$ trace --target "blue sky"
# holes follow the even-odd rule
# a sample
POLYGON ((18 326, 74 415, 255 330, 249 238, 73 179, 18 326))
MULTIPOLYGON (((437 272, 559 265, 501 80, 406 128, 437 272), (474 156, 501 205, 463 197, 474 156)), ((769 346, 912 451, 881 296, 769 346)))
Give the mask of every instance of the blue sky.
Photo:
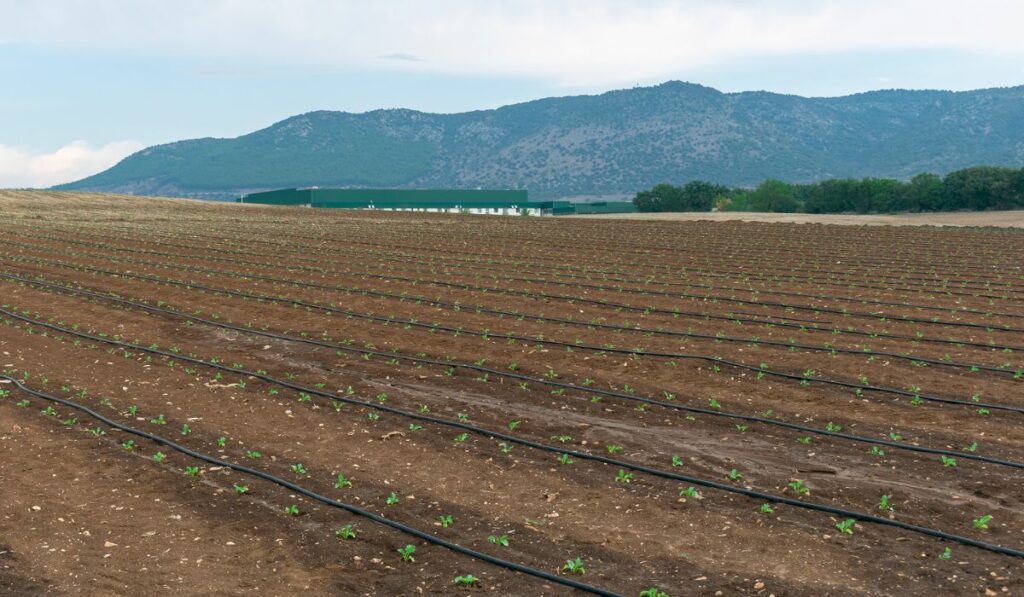
POLYGON ((105 168, 145 145, 204 136, 237 136, 298 113, 320 109, 362 111, 391 106, 445 112, 488 108, 547 96, 592 93, 680 78, 729 91, 760 89, 805 95, 838 95, 882 88, 966 89, 1024 84, 1024 46, 1016 29, 1024 19, 1024 3, 1014 1, 888 0, 688 0, 378 0, 371 2, 332 0, 180 0, 176 1, 50 0, 44 2, 0 1, 0 180, 0 186, 43 186, 73 180, 105 168))

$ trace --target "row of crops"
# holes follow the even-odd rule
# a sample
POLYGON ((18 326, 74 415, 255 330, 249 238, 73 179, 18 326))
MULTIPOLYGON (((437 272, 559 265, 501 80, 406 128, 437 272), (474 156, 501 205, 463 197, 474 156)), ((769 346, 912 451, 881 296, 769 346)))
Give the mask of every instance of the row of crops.
POLYGON ((25 353, 23 363, 5 367, 5 411, 41 415, 85 441, 104 442, 117 457, 145 457, 149 466, 181 470, 182 483, 220 483, 239 499, 272 503, 281 519, 321 520, 334 540, 318 548, 333 554, 371 550, 401 583, 431 580, 439 587, 509 591, 515 577, 601 594, 681 595, 694 590, 877 591, 919 587, 1015 586, 1021 551, 1022 385, 1021 331, 1024 238, 1004 232, 825 228, 736 224, 650 224, 651 233, 637 236, 637 224, 461 219, 456 223, 439 216, 323 214, 267 209, 234 219, 195 219, 186 227, 141 212, 130 224, 101 218, 14 222, 0 244, 3 339, 25 353), (831 575, 773 572, 816 555, 836 565, 831 575), (116 372, 115 380, 83 364, 101 362, 116 372), (864 553, 886 553, 884 562, 861 560, 864 553), (941 240, 949 257, 937 260, 941 240))

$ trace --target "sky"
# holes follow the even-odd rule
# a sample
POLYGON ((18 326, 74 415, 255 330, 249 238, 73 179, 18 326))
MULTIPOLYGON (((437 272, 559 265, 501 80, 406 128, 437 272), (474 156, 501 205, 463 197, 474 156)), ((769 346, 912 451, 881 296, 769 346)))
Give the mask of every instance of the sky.
POLYGON ((1024 44, 1018 31, 1024 20, 1024 0, 153 0, 0 0, 0 187, 46 187, 97 173, 145 146, 196 137, 233 137, 260 129, 290 116, 314 110, 362 111, 400 107, 441 113, 485 109, 544 97, 596 93, 677 79, 708 85, 727 92, 762 90, 810 96, 832 96, 889 88, 961 90, 1024 84, 1024 44))

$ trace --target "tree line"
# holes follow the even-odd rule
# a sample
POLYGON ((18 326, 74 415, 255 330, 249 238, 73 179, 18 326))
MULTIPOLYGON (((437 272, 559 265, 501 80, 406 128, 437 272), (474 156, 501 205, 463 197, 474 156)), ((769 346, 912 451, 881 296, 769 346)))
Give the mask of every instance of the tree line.
POLYGON ((977 166, 951 172, 944 177, 930 173, 921 173, 907 181, 879 178, 847 179, 830 179, 808 184, 795 184, 773 179, 764 181, 755 188, 733 188, 704 181, 691 181, 680 187, 664 183, 636 194, 632 202, 639 211, 709 211, 713 208, 724 211, 831 213, 873 213, 972 210, 995 210, 1024 208, 1024 169, 988 166, 977 166))

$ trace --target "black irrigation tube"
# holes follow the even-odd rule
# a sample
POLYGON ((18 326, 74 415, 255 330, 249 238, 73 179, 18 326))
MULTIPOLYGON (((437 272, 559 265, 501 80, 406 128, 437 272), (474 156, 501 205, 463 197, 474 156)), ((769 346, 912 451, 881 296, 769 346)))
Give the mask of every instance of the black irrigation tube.
MULTIPOLYGON (((1005 299, 1007 297, 995 295, 987 295, 964 293, 957 292, 952 294, 972 297, 1005 299)), ((946 285, 942 287, 944 292, 949 292, 948 287, 949 279, 944 280, 937 278, 930 279, 926 278, 913 277, 912 279, 922 279, 933 282, 941 282, 946 285)), ((893 291, 893 288, 859 284, 858 287, 893 291)), ((348 243, 367 245, 372 247, 383 246, 379 243, 373 243, 347 240, 348 243)), ((728 277, 723 275, 702 270, 696 270, 697 273, 713 277, 728 277)), ((275 246, 289 246, 279 243, 272 243, 268 241, 259 241, 250 239, 249 242, 253 242, 275 246)), ((180 239, 180 236, 171 235, 166 233, 162 233, 150 231, 150 233, 171 238, 180 239)), ((819 273, 823 273, 827 274, 829 278, 836 273, 820 270, 811 270, 819 273)), ((820 281, 805 275, 803 278, 812 281, 807 283, 819 283, 820 281)), ((180 247, 181 245, 174 243, 164 242, 160 244, 180 247)), ((969 288, 984 289, 991 290, 990 286, 976 287, 972 286, 969 288)), ((736 273, 749 275, 751 272, 741 272, 733 271, 732 273, 736 273)), ((784 276, 794 279, 793 274, 784 274, 784 276)), ((961 285, 954 288, 968 288, 967 286, 961 285)), ((905 278, 899 278, 905 285, 906 283, 905 278)), ((245 253, 240 251, 229 251, 233 253, 245 253)), ((311 259, 301 259, 299 260, 310 261, 316 261, 311 259)), ((760 277, 759 280, 766 280, 770 278, 760 277)), ((1013 290, 1013 292, 1024 292, 1024 290, 1013 290)), ((393 245, 384 245, 392 249, 393 245)), ((610 273, 623 273, 621 271, 610 273)), ((923 290, 919 290, 916 292, 923 292, 923 290)), ((934 288, 928 291, 933 292, 934 288)), ((684 270, 688 269, 684 266, 684 270)), ((672 271, 673 274, 677 272, 672 271)))
MULTIPOLYGON (((395 323, 479 337, 504 339, 597 352, 686 360, 697 360, 754 372, 782 379, 821 384, 921 399, 930 402, 1024 414, 1024 408, 996 403, 967 401, 937 396, 895 388, 816 377, 810 378, 795 374, 770 370, 708 355, 643 351, 579 344, 507 334, 483 332, 360 313, 335 307, 320 305, 299 300, 247 293, 178 281, 163 280, 159 278, 135 274, 122 274, 123 276, 206 291, 217 294, 255 300, 259 302, 282 302, 342 315, 388 323, 395 323)), ((80 286, 74 288, 37 279, 32 280, 0 271, 0 277, 20 282, 65 290, 109 300, 121 301, 135 305, 143 305, 126 299, 86 289, 80 286)), ((472 366, 480 371, 510 377, 515 375, 492 369, 472 366)), ((449 366, 471 367, 462 364, 449 366)), ((349 347, 343 347, 348 350, 356 350, 349 347)), ((388 352, 386 356, 395 356, 388 352)))
MULTIPOLYGON (((712 285, 705 283, 658 280, 653 277, 644 279, 583 275, 558 271, 555 275, 576 280, 613 282, 666 287, 679 287, 700 288, 711 291, 719 290, 748 292, 756 294, 762 293, 822 300, 836 300, 846 302, 935 311, 953 314, 969 314, 1017 318, 1023 315, 997 311, 985 311, 969 308, 953 308, 934 305, 927 305, 904 302, 893 302, 874 299, 804 293, 767 288, 760 289, 749 287, 712 285)), ((489 266, 498 262, 491 260, 478 260, 445 256, 442 259, 459 262, 458 267, 474 270, 491 271, 489 266)), ((379 256, 371 250, 365 250, 363 254, 368 254, 383 262, 407 263, 414 255, 393 250, 390 256, 379 256)), ((250 239, 247 241, 274 246, 290 246, 289 244, 272 243, 250 239)), ((584 270, 587 274, 614 273, 622 276, 623 272, 602 272, 602 270, 584 270)), ((515 263, 517 270, 532 273, 523 263, 515 263)), ((60 237, 38 235, 34 237, 61 241, 60 237)), ((792 321, 801 321, 809 323, 819 322, 786 317, 792 321)), ((175 243, 160 243, 178 247, 182 245, 175 243)), ((756 314, 736 312, 739 314, 759 316, 756 314)), ((180 241, 179 236, 167 235, 180 241)), ((432 266, 435 262, 431 260, 426 263, 432 266)), ((443 261, 438 261, 441 266, 447 266, 443 261)), ((526 261, 525 265, 533 265, 526 261)))
MULTIPOLYGON (((723 483, 662 470, 606 457, 548 445, 465 424, 420 414, 407 413, 399 409, 331 395, 325 392, 310 389, 312 393, 348 403, 360 405, 417 419, 476 432, 488 436, 513 442, 543 451, 570 455, 577 458, 611 465, 659 477, 688 483, 756 499, 878 524, 958 543, 1009 556, 1024 558, 1024 551, 979 541, 974 539, 875 515, 743 488, 723 483)), ((295 389, 304 388, 299 384, 293 384, 259 374, 212 364, 201 360, 136 346, 129 343, 96 337, 78 332, 68 332, 59 327, 18 316, 18 318, 46 327, 55 328, 63 332, 104 343, 167 355, 178 360, 193 362, 248 375, 295 389)), ((85 407, 55 396, 41 396, 77 408, 118 428, 122 426, 85 407)), ((319 501, 322 497, 290 484, 284 487, 293 488, 319 501)), ((10 380, 31 393, 36 392, 25 387, 15 378, 0 373, 0 377, 10 380)), ((157 440, 177 449, 178 445, 161 438, 157 440)), ((129 428, 130 432, 149 437, 147 433, 129 428)), ((238 465, 230 465, 232 469, 252 471, 238 465)), ((379 522, 390 525, 393 521, 381 518, 379 522)), ((179 451, 192 455, 191 451, 185 448, 179 451)), ((567 580, 552 574, 551 578, 567 580)), ((266 474, 255 470, 260 475, 266 474)))
MULTIPOLYGON (((436 280, 423 280, 401 276, 349 270, 330 270, 317 267, 259 263, 260 267, 283 269, 288 271, 301 270, 371 278, 389 281, 402 281, 430 285, 449 287, 468 291, 472 290, 527 297, 533 299, 538 298, 550 298, 563 301, 578 302, 632 311, 670 314, 677 317, 681 315, 734 322, 738 321, 762 324, 769 323, 776 326, 805 330, 807 325, 767 321, 760 319, 750 319, 710 314, 704 312, 671 310, 649 307, 639 307, 623 303, 565 295, 556 295, 539 292, 532 292, 436 280)), ((123 252, 150 254, 178 259, 191 259, 191 256, 140 249, 117 249, 123 252)), ((203 259, 230 263, 251 264, 243 260, 206 255, 203 259)), ((9 241, 0 241, 15 246, 30 247, 34 250, 52 253, 57 251, 9 241)), ((86 254, 91 257, 108 260, 118 260, 106 255, 86 254)), ((759 316, 784 320, 791 320, 791 318, 769 314, 759 316)), ((810 322, 816 330, 818 324, 832 324, 831 321, 810 322)), ((87 244, 76 241, 63 241, 68 243, 87 244)), ((133 260, 145 264, 153 264, 142 260, 133 260)), ((793 318, 792 321, 807 321, 793 318)), ((865 332, 858 332, 863 335, 871 335, 865 332)), ((164 267, 174 267, 167 263, 164 267)), ((77 256, 81 253, 70 253, 77 256)))
POLYGON ((495 557, 455 543, 356 506, 330 498, 267 472, 234 463, 196 451, 166 438, 115 421, 79 403, 29 388, 15 378, 0 373, 0 378, 11 382, 22 391, 38 398, 57 403, 85 414, 112 428, 150 440, 193 458, 267 481, 285 488, 319 503, 343 510, 449 550, 496 566, 604 597, 623 597, 617 593, 521 564, 495 557))
MULTIPOLYGON (((392 243, 378 243, 348 239, 343 240, 333 237, 317 237, 320 239, 326 239, 336 241, 340 240, 345 243, 377 247, 384 246, 392 249, 397 246, 399 248, 422 250, 422 247, 416 247, 396 245, 392 243)), ((866 268, 873 266, 891 266, 891 260, 887 261, 876 260, 874 261, 869 261, 859 264, 866 268)), ((291 247, 291 243, 274 243, 269 241, 255 240, 248 241, 280 247, 291 247)), ((922 276, 913 276, 909 279, 939 282, 943 280, 934 277, 930 279, 922 276)), ((636 251, 633 253, 646 259, 650 256, 648 251, 636 251)), ((435 247, 428 247, 428 249, 438 252, 442 252, 445 250, 435 247)), ((989 271, 982 267, 968 269, 984 272, 989 271)), ((825 270, 810 270, 820 273, 832 273, 825 270)), ((893 276, 886 276, 887 279, 897 279, 904 280, 904 278, 896 278, 893 276)), ((990 289, 990 284, 989 286, 976 287, 980 289, 990 289)), ((1024 290, 1019 290, 1011 289, 1012 292, 1024 292, 1024 290)), ((474 254, 463 250, 460 254, 474 254)), ((669 248, 663 248, 665 252, 670 252, 669 248)), ((171 235, 164 234, 173 238, 179 238, 171 235)), ((618 262, 622 265, 629 265, 628 263, 624 263, 618 262)), ((611 273, 624 273, 620 271, 611 273)), ((761 259, 761 265, 765 261, 761 259)), ((954 272, 949 273, 951 276, 954 272)))
MULTIPOLYGON (((721 296, 714 296, 686 293, 673 293, 661 291, 572 282, 570 287, 648 296, 659 296, 667 298, 682 298, 706 302, 710 301, 810 311, 816 313, 828 313, 865 319, 881 319, 911 323, 1003 331, 1008 332, 1024 332, 1024 328, 1016 328, 1001 324, 986 324, 971 322, 959 322, 918 318, 898 315, 888 315, 831 308, 792 304, 770 301, 759 301, 721 296)), ((538 283, 543 285, 566 286, 567 283, 540 278, 506 276, 498 276, 503 282, 519 282, 538 283)))
MULTIPOLYGON (((580 321, 553 316, 535 315, 468 304, 464 305, 423 296, 407 295, 360 288, 316 283, 227 270, 223 270, 176 264, 168 264, 139 260, 126 260, 131 263, 136 263, 160 269, 168 268, 203 274, 214 274, 243 279, 266 281, 282 285, 311 288, 336 292, 410 301, 457 311, 464 309, 470 311, 539 322, 552 322, 583 327, 669 336, 694 338, 736 343, 800 349, 817 352, 831 352, 861 356, 881 356, 938 366, 965 369, 976 369, 994 373, 1016 375, 1016 371, 984 364, 949 361, 883 351, 863 350, 767 340, 757 340, 728 336, 717 336, 706 334, 640 327, 629 327, 604 323, 580 321)), ((59 260, 24 257, 8 257, 13 261, 27 261, 40 262, 70 269, 94 272, 115 276, 165 280, 157 277, 73 264, 59 260)), ((760 316, 748 313, 736 313, 742 315, 760 316)), ((784 318, 793 321, 803 321, 790 318, 784 318)), ((112 259, 119 262, 125 260, 112 259)))
MULTIPOLYGON (((531 299, 553 299, 567 302, 571 304, 577 303, 590 304, 634 312, 667 314, 677 318, 681 315, 691 316, 696 318, 720 320, 735 323, 752 323, 799 330, 806 332, 818 331, 826 333, 838 331, 842 334, 879 339, 907 340, 916 343, 924 343, 963 346, 990 349, 1004 349, 1024 351, 1024 347, 1020 346, 1000 345, 956 339, 947 339, 909 336, 900 334, 880 334, 857 330, 834 328, 822 328, 784 322, 778 322, 687 311, 671 310, 654 307, 646 307, 569 295, 559 295, 510 289, 449 282, 437 280, 423 280, 401 276, 376 274, 368 272, 341 271, 346 275, 352 275, 392 281, 409 282, 415 285, 421 284, 448 287, 470 291, 492 292, 501 295, 522 296, 531 299)), ((155 264, 142 260, 119 260, 170 268, 187 269, 189 267, 176 264, 155 264)), ((129 252, 146 253, 178 258, 184 258, 180 255, 146 250, 125 250, 129 252)), ((242 262, 239 260, 210 256, 205 259, 232 262, 242 262)), ((298 269, 326 272, 321 268, 310 268, 300 265, 298 269)), ((274 266, 280 269, 292 270, 287 266, 274 266)), ((48 262, 55 261, 36 257, 35 259, 48 262)), ((107 256, 102 256, 108 260, 118 260, 107 256)), ((89 269, 87 265, 78 267, 89 269)), ((332 274, 340 272, 330 270, 332 274)))
MULTIPOLYGON (((632 395, 616 391, 587 388, 572 384, 499 371, 479 366, 419 357, 412 357, 395 353, 354 348, 305 338, 299 338, 222 323, 170 310, 101 295, 100 299, 130 304, 137 308, 244 333, 281 340, 364 354, 389 357, 425 364, 456 367, 562 388, 623 399, 680 411, 754 423, 760 423, 822 436, 922 453, 958 457, 1013 468, 1024 469, 1024 463, 996 458, 967 452, 958 452, 854 435, 771 419, 677 404, 632 395)), ((463 423, 426 415, 380 404, 352 399, 276 378, 269 375, 231 367, 158 349, 80 332, 30 318, 0 307, 0 313, 27 323, 81 338, 204 366, 222 371, 245 375, 279 386, 312 395, 383 411, 413 419, 448 426, 486 436, 559 453, 566 453, 589 459, 601 457, 531 442, 517 437, 463 423)), ((622 461, 606 459, 623 467, 636 466, 622 461)), ((672 473, 659 472, 672 478, 672 473)), ((63 289, 74 293, 73 289, 63 289)))

